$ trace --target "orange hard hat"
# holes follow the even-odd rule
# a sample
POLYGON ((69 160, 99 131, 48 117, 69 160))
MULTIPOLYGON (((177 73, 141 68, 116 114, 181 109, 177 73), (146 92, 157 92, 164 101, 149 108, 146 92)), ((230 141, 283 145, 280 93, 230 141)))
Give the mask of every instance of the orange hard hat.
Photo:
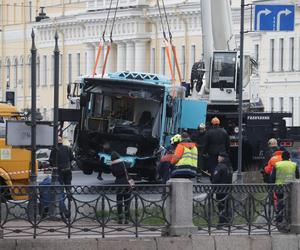
POLYGON ((219 125, 220 123, 220 122, 219 118, 215 117, 213 119, 212 117, 211 124, 214 125, 219 125))

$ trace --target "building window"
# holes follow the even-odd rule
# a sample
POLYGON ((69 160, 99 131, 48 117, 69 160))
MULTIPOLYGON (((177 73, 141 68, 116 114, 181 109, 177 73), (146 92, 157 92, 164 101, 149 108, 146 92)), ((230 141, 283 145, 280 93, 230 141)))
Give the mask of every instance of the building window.
POLYGON ((279 43, 279 68, 280 71, 283 71, 284 67, 284 39, 282 38, 280 38, 279 43))
POLYGON ((72 54, 68 54, 68 82, 71 83, 72 81, 72 54))
POLYGON ((10 59, 7 59, 6 64, 6 88, 9 89, 10 87, 10 65, 11 67, 10 59))
POLYGON ((185 45, 182 45, 181 48, 181 66, 182 76, 183 80, 182 78, 183 81, 185 79, 185 75, 186 61, 185 54, 186 56, 185 51, 185 45))
POLYGON ((80 53, 77 53, 77 76, 80 76, 81 75, 81 71, 80 62, 81 64, 80 59, 80 53))
POLYGON ((16 58, 14 61, 13 69, 14 67, 13 71, 14 69, 13 75, 14 73, 14 87, 17 87, 18 81, 18 62, 16 58))
POLYGON ((161 50, 161 74, 165 75, 166 72, 165 71, 166 58, 165 51, 165 47, 162 47, 161 50))
POLYGON ((289 110, 292 114, 291 122, 291 126, 295 125, 294 124, 294 97, 290 97, 289 100, 289 110))
POLYGON ((37 82, 36 82, 38 87, 39 85, 40 87, 40 58, 38 55, 36 63, 37 65, 37 82))
POLYGON ((29 19, 31 23, 32 21, 32 1, 29 1, 29 19))
POLYGON ((274 72, 274 66, 275 50, 275 41, 276 40, 272 39, 270 41, 270 71, 273 72, 274 72))
POLYGON ((59 59, 59 71, 60 69, 59 76, 59 85, 63 84, 62 83, 62 79, 63 69, 63 56, 64 55, 60 54, 59 59))
POLYGON ((282 112, 284 111, 284 99, 285 98, 281 97, 279 99, 279 111, 282 112))
POLYGON ((294 38, 290 38, 289 51, 289 60, 290 58, 289 62, 290 61, 289 65, 290 71, 294 71, 294 38))
POLYGON ((43 72, 44 77, 43 80, 43 85, 46 86, 47 84, 47 72, 48 74, 47 69, 47 57, 45 54, 43 57, 43 67, 44 65, 43 72))
POLYGON ((156 68, 155 70, 156 66, 156 57, 155 52, 156 54, 155 48, 152 48, 151 51, 151 67, 150 72, 152 73, 156 73, 156 68))
POLYGON ((273 112, 274 112, 274 97, 270 97, 270 111, 273 112))
POLYGON ((256 44, 255 45, 254 51, 255 49, 254 53, 255 51, 255 56, 254 54, 256 62, 258 63, 259 61, 259 46, 260 45, 256 44))
POLYGON ((24 80, 24 68, 23 68, 24 66, 24 62, 23 57, 20 57, 19 68, 20 66, 19 70, 20 68, 19 72, 20 78, 18 82, 21 86, 22 85, 24 80))
POLYGON ((88 64, 87 59, 87 52, 85 52, 85 74, 87 74, 87 62, 88 64))
POLYGON ((51 69, 50 73, 51 77, 50 76, 51 80, 50 85, 54 85, 54 70, 55 72, 54 68, 55 70, 54 59, 54 55, 51 55, 51 69))
POLYGON ((196 45, 192 45, 191 47, 190 58, 190 67, 191 69, 193 65, 196 61, 196 45))
POLYGON ((28 86, 31 87, 32 76, 31 75, 31 65, 32 61, 31 56, 29 56, 28 61, 28 70, 29 80, 28 84, 29 82, 28 86))

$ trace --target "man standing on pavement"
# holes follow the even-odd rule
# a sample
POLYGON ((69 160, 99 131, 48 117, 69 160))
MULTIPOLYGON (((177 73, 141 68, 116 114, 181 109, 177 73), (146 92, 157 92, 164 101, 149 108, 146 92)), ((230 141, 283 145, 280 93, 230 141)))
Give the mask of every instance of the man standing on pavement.
MULTIPOLYGON (((71 148, 65 145, 63 145, 63 141, 61 137, 59 135, 58 139, 57 160, 57 170, 58 174, 59 182, 62 185, 71 185, 72 178, 71 163, 75 159, 73 154, 71 148)), ((50 156, 49 161, 51 166, 54 166, 55 160, 54 153, 53 149, 50 154, 50 156)))
POLYGON ((218 156, 219 152, 223 152, 229 154, 230 141, 229 138, 228 134, 225 129, 220 127, 220 121, 217 117, 213 117, 211 121, 212 127, 206 133, 204 139, 204 145, 203 154, 204 156, 207 160, 206 164, 209 172, 211 176, 213 175, 216 165, 217 167, 218 161, 218 156))
MULTIPOLYGON (((231 184, 232 182, 232 178, 233 170, 227 153, 223 152, 222 152, 218 154, 218 163, 216 167, 212 176, 212 183, 215 184, 231 184)), ((217 204, 219 215, 219 225, 221 226, 225 224, 230 222, 232 215, 230 206, 229 195, 227 192, 217 192, 216 195, 217 204)))
POLYGON ((201 123, 198 127, 198 129, 192 134, 191 139, 191 140, 197 144, 198 152, 198 170, 201 171, 201 170, 205 171, 207 170, 204 159, 203 158, 204 140, 205 135, 206 131, 206 127, 204 123, 201 123))

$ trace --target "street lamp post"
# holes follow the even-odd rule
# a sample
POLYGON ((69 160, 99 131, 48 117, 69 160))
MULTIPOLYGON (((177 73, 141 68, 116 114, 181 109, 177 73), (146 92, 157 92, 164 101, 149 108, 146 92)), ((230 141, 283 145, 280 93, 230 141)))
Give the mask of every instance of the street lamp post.
POLYGON ((60 52, 58 46, 58 35, 56 31, 55 35, 55 39, 54 60, 54 110, 53 131, 53 144, 54 162, 54 166, 52 174, 52 182, 55 183, 58 181, 57 162, 58 139, 58 115, 59 95, 59 54, 60 52))
POLYGON ((245 8, 244 0, 241 0, 241 9, 240 30, 240 60, 239 81, 239 113, 239 121, 238 125, 239 129, 238 139, 239 143, 238 152, 238 165, 237 182, 242 184, 242 132, 243 112, 243 70, 244 50, 244 6, 245 8))
MULTIPOLYGON (((54 61, 54 109, 53 130, 53 147, 52 151, 53 157, 53 162, 52 179, 51 184, 55 186, 59 184, 58 179, 58 171, 57 167, 58 167, 57 161, 58 141, 58 116, 59 94, 59 54, 60 52, 58 46, 58 35, 56 31, 55 36, 54 61)), ((57 210, 59 206, 58 203, 58 196, 61 192, 60 188, 54 187, 52 190, 51 194, 52 200, 50 207, 50 216, 55 218, 57 214, 57 210)))
POLYGON ((32 38, 31 59, 31 166, 30 179, 31 185, 35 185, 36 183, 36 131, 36 60, 37 50, 35 44, 35 36, 33 28, 31 36, 32 38))

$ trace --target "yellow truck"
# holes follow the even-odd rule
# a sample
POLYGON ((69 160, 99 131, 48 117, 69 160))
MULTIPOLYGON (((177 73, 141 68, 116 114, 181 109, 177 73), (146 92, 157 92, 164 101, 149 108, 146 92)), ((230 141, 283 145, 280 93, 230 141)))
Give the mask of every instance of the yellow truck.
MULTIPOLYGON (((18 111, 16 107, 9 104, 4 103, 0 103, 0 186, 23 186, 29 184, 31 155, 31 151, 26 149, 19 148, 13 147, 6 145, 5 137, 6 133, 6 120, 18 120, 22 119, 22 115, 18 111)), ((5 198, 11 198, 15 200, 19 200, 24 199, 24 195, 20 195, 20 192, 16 189, 6 189, 2 188, 0 190, 2 193, 2 199, 5 192, 5 198), (10 191, 15 190, 12 192, 10 191)))

